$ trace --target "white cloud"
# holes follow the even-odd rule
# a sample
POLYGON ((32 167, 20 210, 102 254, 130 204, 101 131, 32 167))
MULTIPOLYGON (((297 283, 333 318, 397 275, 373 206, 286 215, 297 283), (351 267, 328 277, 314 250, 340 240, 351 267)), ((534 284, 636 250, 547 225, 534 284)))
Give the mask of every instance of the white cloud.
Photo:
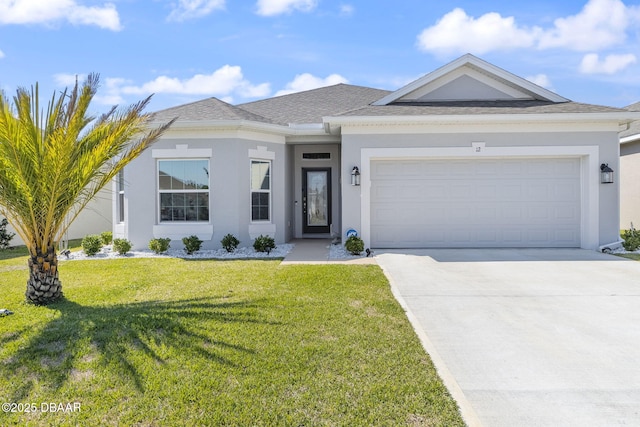
POLYGON ((197 18, 205 16, 209 14, 215 10, 224 9, 225 5, 225 0, 179 0, 179 2, 173 9, 167 18, 170 21, 183 21, 189 19, 197 18))
MULTIPOLYGON (((233 102, 233 97, 238 96, 242 98, 256 98, 268 96, 271 92, 270 83, 265 83, 254 85, 243 77, 241 67, 226 65, 210 74, 197 74, 191 77, 183 79, 163 75, 141 85, 134 85, 131 80, 119 78, 108 78, 104 80, 96 97, 96 101, 109 105, 124 103, 127 95, 146 96, 153 94, 161 94, 207 96, 215 96, 227 102, 233 102)), ((65 74, 59 74, 54 77, 58 84, 67 86, 75 82, 75 75, 65 74)))
POLYGON ((624 69, 637 61, 636 55, 630 54, 612 54, 607 56, 601 61, 598 54, 591 53, 584 56, 580 66, 580 72, 587 74, 614 74, 624 69))
POLYGON ((56 85, 61 86, 70 86, 74 85, 77 78, 81 83, 86 77, 86 75, 82 74, 58 73, 53 76, 56 85))
POLYGON ((304 12, 308 12, 314 9, 317 5, 317 0, 258 0, 257 5, 257 14, 264 16, 273 16, 292 12, 296 10, 304 12))
POLYGON ((521 48, 535 48, 539 49, 562 48, 578 51, 595 50, 606 48, 621 44, 625 41, 627 32, 634 23, 640 23, 640 7, 626 5, 620 0, 589 0, 578 14, 556 19, 552 26, 546 28, 521 26, 517 23, 514 17, 504 17, 494 12, 488 13, 477 18, 468 16, 463 9, 457 8, 443 16, 436 24, 423 30, 418 36, 418 47, 422 50, 438 54, 461 53, 469 52, 481 54, 493 51, 521 48))
POLYGON ((89 7, 78 4, 75 0, 0 0, 0 24, 48 24, 65 20, 72 24, 79 25, 93 25, 118 32, 122 28, 115 5, 111 3, 106 3, 101 7, 93 6, 89 7))
POLYGON ((340 16, 351 16, 355 12, 355 8, 352 5, 348 4, 341 4, 340 7, 340 16))
POLYGON ((348 80, 338 74, 332 74, 325 78, 320 78, 308 73, 303 73, 305 74, 296 75, 293 81, 287 83, 286 88, 277 92, 275 96, 284 95, 318 88, 343 83, 348 83, 348 80))
POLYGON ((237 91, 243 94, 259 94, 255 96, 267 95, 269 89, 268 84, 264 84, 255 86, 243 78, 241 67, 226 65, 210 74, 198 74, 186 79, 164 76, 159 76, 155 80, 145 83, 141 86, 124 86, 121 91, 126 94, 174 93, 175 94, 227 96, 237 91))
POLYGON ((536 28, 532 29, 524 29, 518 27, 513 17, 503 17, 497 13, 488 13, 476 19, 467 15, 463 9, 457 8, 442 17, 434 26, 425 29, 418 36, 418 47, 422 50, 437 53, 447 53, 454 52, 461 53, 470 52, 481 54, 495 50, 502 50, 533 46, 537 34, 540 30, 536 28))
POLYGON ((530 76, 526 77, 526 80, 528 80, 537 85, 545 88, 550 90, 552 89, 552 85, 550 80, 548 76, 544 74, 538 74, 534 76, 530 76))
POLYGON ((579 51, 595 50, 610 47, 625 41, 626 31, 638 13, 637 7, 629 7, 619 0, 590 0, 578 14, 564 18, 554 20, 554 27, 543 34, 539 42, 539 47, 543 49, 547 48, 562 47, 579 51))
POLYGON ((5 56, 4 52, 1 50, 0 51, 0 59, 4 58, 5 56))

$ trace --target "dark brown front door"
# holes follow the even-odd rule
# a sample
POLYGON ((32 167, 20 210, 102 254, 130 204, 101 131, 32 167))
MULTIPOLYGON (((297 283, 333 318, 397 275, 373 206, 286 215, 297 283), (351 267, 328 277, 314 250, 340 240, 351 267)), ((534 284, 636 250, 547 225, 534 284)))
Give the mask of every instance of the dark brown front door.
POLYGON ((303 233, 329 233, 331 222, 331 168, 304 168, 302 171, 302 183, 303 233))

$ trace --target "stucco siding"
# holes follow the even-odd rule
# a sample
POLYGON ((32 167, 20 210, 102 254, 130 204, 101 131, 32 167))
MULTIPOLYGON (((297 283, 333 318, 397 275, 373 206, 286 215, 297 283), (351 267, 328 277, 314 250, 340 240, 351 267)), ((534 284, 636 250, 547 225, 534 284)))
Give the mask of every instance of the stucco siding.
POLYGON ((620 185, 620 204, 621 208, 620 215, 620 229, 628 229, 632 224, 636 228, 640 226, 640 141, 637 142, 624 144, 620 148, 620 171, 619 175, 620 185))
POLYGON ((145 249, 152 238, 171 237, 173 248, 182 248, 181 238, 196 233, 203 241, 202 249, 216 249, 221 247, 220 239, 230 232, 240 240, 242 246, 251 246, 255 233, 272 235, 278 244, 287 240, 286 189, 286 157, 284 144, 255 141, 238 138, 172 138, 160 140, 127 167, 125 171, 125 185, 126 213, 125 224, 115 225, 114 230, 126 235, 136 249, 145 249), (205 223, 179 222, 161 222, 158 216, 157 159, 152 156, 168 156, 176 147, 182 147, 186 150, 210 150, 209 165, 209 221, 205 223), (252 158, 270 160, 272 164, 271 175, 271 225, 251 223, 250 168, 252 158))

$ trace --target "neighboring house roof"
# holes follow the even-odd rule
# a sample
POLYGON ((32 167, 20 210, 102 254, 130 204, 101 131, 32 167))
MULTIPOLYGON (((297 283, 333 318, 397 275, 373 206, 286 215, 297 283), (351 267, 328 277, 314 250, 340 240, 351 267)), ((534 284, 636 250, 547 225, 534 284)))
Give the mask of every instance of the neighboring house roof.
POLYGON ((335 85, 271 98, 238 105, 237 107, 261 116, 266 117, 273 121, 284 125, 293 124, 301 124, 322 123, 322 118, 326 116, 340 115, 345 112, 368 105, 390 93, 390 91, 366 87, 344 84, 335 85))
MULTIPOLYGON (((640 121, 633 121, 629 126, 629 128, 624 131, 620 132, 619 136, 621 141, 620 142, 624 144, 629 142, 634 141, 640 138, 640 121)), ((640 112, 640 102, 638 102, 625 107, 626 110, 636 112, 640 112)))

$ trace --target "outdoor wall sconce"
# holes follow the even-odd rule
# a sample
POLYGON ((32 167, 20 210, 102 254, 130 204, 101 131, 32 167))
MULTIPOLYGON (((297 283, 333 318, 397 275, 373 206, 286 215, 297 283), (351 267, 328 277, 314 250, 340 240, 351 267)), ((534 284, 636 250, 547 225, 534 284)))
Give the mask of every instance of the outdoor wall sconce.
POLYGON ((357 166, 354 166, 352 171, 351 174, 351 185, 354 186, 360 186, 360 179, 361 179, 359 170, 357 166))
POLYGON ((613 172, 614 172, 606 163, 602 163, 600 167, 601 173, 601 183, 613 183, 614 181, 613 172))

